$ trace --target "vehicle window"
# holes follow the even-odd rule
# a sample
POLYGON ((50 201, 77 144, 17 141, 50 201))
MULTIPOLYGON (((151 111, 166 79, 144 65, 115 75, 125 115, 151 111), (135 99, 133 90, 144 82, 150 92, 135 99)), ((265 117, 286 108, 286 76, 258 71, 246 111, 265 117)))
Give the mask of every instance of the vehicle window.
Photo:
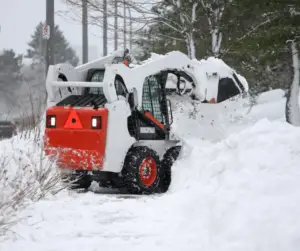
POLYGON ((157 80, 154 76, 150 76, 145 79, 143 87, 142 106, 145 111, 149 111, 157 120, 163 123, 164 123, 163 115, 162 115, 160 103, 161 98, 160 91, 160 86, 157 80))
POLYGON ((217 100, 218 103, 240 94, 240 90, 237 87, 232 78, 221 78, 219 81, 218 91, 218 95, 217 100))
POLYGON ((126 90, 124 86, 122 81, 118 79, 116 79, 115 82, 116 94, 119 95, 126 97, 126 90))
MULTIPOLYGON (((91 82, 102 82, 104 78, 104 71, 96 71, 92 76, 91 78, 91 82)), ((89 92, 87 93, 92 94, 104 95, 103 90, 101 87, 97 88, 98 87, 91 87, 90 89, 89 87, 89 92)))

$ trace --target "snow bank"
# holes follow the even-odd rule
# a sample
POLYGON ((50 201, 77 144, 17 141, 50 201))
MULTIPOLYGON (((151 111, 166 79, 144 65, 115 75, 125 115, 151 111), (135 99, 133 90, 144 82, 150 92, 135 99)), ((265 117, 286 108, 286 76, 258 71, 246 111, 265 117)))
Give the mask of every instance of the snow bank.
POLYGON ((0 187, 2 188, 0 192, 0 235, 6 230, 10 228, 8 223, 17 212, 33 202, 45 197, 50 194, 55 194, 63 187, 60 183, 59 174, 55 168, 54 164, 44 155, 41 138, 37 131, 27 131, 19 134, 10 139, 0 141, 0 187))
MULTIPOLYGON (((231 133, 239 131, 250 125, 252 125, 260 119, 268 115, 271 112, 268 110, 263 110, 263 107, 259 107, 251 108, 249 99, 245 98, 245 99, 236 98, 235 100, 227 100, 221 103, 215 104, 196 102, 191 103, 190 99, 183 97, 180 102, 176 102, 176 97, 171 97, 172 101, 174 121, 171 127, 174 137, 178 137, 182 139, 189 138, 196 138, 215 142, 223 139, 229 136, 231 133)), ((280 109, 276 111, 276 115, 280 114, 278 117, 284 116, 284 104, 282 104, 283 114, 280 113, 280 109)))
POLYGON ((284 99, 285 94, 284 90, 280 89, 276 89, 274 90, 273 90, 261 93, 257 98, 256 101, 257 104, 263 104, 273 102, 278 102, 276 101, 284 99))
POLYGON ((117 250, 121 248, 126 251, 149 250, 180 251, 184 250, 223 251, 251 251, 255 250, 294 251, 299 250, 300 230, 299 205, 300 195, 300 171, 299 167, 300 157, 300 129, 281 122, 271 122, 265 119, 239 133, 234 134, 217 144, 194 139, 188 140, 184 146, 183 153, 173 167, 172 183, 169 192, 160 196, 127 196, 117 195, 62 193, 55 199, 43 200, 31 206, 21 214, 24 220, 13 228, 13 233, 0 242, 0 250, 20 250, 29 251, 42 250, 46 251, 70 248, 75 251, 98 250, 100 245, 102 250, 117 250))
POLYGON ((185 156, 174 165, 174 174, 167 206, 172 209, 172 218, 177 220, 169 228, 174 235, 180 229, 180 239, 190 247, 198 247, 202 250, 231 250, 274 250, 299 250, 300 241, 300 220, 298 215, 300 208, 300 171, 299 167, 300 159, 300 129, 281 122, 271 122, 265 119, 260 121, 250 128, 245 130, 238 134, 233 134, 225 140, 217 144, 204 143, 200 141, 190 141, 185 149, 185 156))
MULTIPOLYGON (((238 132, 256 123, 262 119, 267 118, 271 121, 286 121, 285 112, 286 99, 284 96, 284 90, 278 89, 262 93, 257 97, 255 106, 251 106, 251 102, 249 98, 237 99, 230 101, 228 100, 218 104, 209 104, 197 102, 192 103, 188 97, 170 97, 174 109, 173 113, 174 117, 174 122, 172 126, 172 131, 175 137, 184 138, 196 138, 215 142, 226 138, 232 133, 238 132)), ((300 102, 300 94, 299 96, 299 104, 300 102)))

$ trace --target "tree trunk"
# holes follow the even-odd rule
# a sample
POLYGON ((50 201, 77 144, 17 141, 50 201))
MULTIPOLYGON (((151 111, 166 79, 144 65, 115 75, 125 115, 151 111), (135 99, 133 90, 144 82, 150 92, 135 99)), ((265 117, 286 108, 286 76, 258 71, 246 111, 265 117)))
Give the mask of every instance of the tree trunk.
POLYGON ((127 34, 126 29, 127 29, 126 24, 126 0, 124 0, 124 25, 123 23, 124 27, 123 26, 124 32, 123 30, 124 34, 124 51, 126 50, 127 44, 127 36, 126 32, 127 34))
POLYGON ((214 28, 211 32, 212 32, 211 37, 212 35, 212 54, 216 57, 218 57, 220 52, 220 49, 222 41, 222 32, 220 32, 218 28, 214 28))
POLYGON ((300 79, 299 72, 299 53, 297 49, 295 41, 290 41, 290 47, 292 55, 293 67, 294 74, 292 83, 288 92, 288 96, 287 97, 285 113, 286 113, 286 121, 291 124, 296 126, 300 126, 300 119, 299 98, 299 77, 300 79))
POLYGON ((185 38, 188 53, 188 57, 191 59, 195 59, 196 57, 196 49, 193 33, 189 34, 188 33, 186 40, 185 38))
POLYGON ((129 23, 130 27, 129 25, 129 46, 131 52, 132 50, 132 18, 131 11, 130 7, 128 7, 129 23))
POLYGON ((107 46, 107 27, 108 29, 107 24, 107 0, 103 0, 103 55, 106 56, 107 56, 108 49, 107 46))
POLYGON ((114 3, 115 4, 114 7, 115 11, 114 16, 115 14, 114 19, 114 49, 115 51, 118 50, 118 0, 115 0, 114 3))
POLYGON ((82 3, 82 63, 84 64, 88 62, 88 17, 87 4, 87 0, 83 0, 82 3))

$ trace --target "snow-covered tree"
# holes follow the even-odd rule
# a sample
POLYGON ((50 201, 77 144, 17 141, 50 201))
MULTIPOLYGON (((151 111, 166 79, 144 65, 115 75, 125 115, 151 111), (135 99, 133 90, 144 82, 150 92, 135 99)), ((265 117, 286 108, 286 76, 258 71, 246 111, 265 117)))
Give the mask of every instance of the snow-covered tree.
POLYGON ((177 33, 182 36, 185 41, 187 49, 188 55, 191 59, 197 58, 196 57, 195 33, 197 29, 196 27, 198 8, 199 10, 199 4, 197 0, 183 1, 185 0, 175 0, 171 1, 167 1, 165 8, 164 7, 164 3, 162 6, 158 6, 157 12, 160 16, 158 18, 159 22, 170 27, 177 33), (164 20, 163 15, 165 15, 164 11, 168 11, 168 9, 172 11, 178 21, 175 24, 175 19, 172 23, 167 20, 164 20))
MULTIPOLYGON (((170 51, 171 50, 180 50, 185 52, 192 59, 197 57, 197 41, 201 40, 200 28, 198 24, 200 20, 198 17, 201 6, 199 0, 191 0, 187 1, 183 0, 166 0, 162 1, 158 1, 150 8, 146 10, 141 8, 136 9, 150 16, 147 21, 146 33, 152 38, 143 44, 151 44, 152 48, 159 49, 170 51)), ((137 40, 142 40, 146 32, 142 32, 137 40)))
POLYGON ((265 91, 274 88, 280 88, 287 89, 290 85, 289 80, 293 73, 286 62, 290 59, 290 54, 286 46, 286 41, 300 34, 300 1, 285 1, 271 0, 267 1, 249 0, 232 0, 229 8, 224 17, 222 47, 220 53, 222 58, 236 69, 240 71, 252 84, 252 88, 257 92, 265 91))
POLYGON ((224 24, 224 12, 229 8, 232 1, 233 0, 199 0, 199 3, 200 2, 206 17, 210 35, 211 35, 211 53, 216 57, 218 57, 220 52, 221 47, 223 38, 223 33, 222 29, 224 24))

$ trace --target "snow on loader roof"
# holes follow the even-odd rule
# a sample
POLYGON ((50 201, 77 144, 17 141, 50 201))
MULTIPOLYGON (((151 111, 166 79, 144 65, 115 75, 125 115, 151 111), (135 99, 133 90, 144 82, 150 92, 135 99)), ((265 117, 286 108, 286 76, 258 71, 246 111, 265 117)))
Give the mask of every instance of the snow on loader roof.
MULTIPOLYGON (((129 64, 129 67, 124 65, 122 55, 124 51, 118 51, 107 56, 76 67, 66 64, 60 64, 56 66, 56 70, 59 69, 63 75, 66 71, 69 76, 67 81, 74 81, 77 83, 68 82, 67 86, 81 86, 77 84, 82 81, 82 87, 88 85, 83 83, 86 79, 88 70, 96 68, 105 70, 103 80, 103 82, 110 82, 112 76, 120 75, 123 79, 129 91, 136 89, 139 96, 140 101, 142 97, 142 86, 146 78, 152 75, 158 74, 162 71, 169 71, 168 78, 166 85, 166 89, 171 89, 178 88, 183 82, 183 89, 192 90, 192 96, 201 101, 208 101, 213 100, 217 103, 221 102, 242 93, 247 93, 249 88, 246 79, 242 76, 238 74, 230 67, 220 59, 211 57, 206 60, 203 59, 199 61, 195 59, 193 60, 189 59, 188 56, 178 51, 173 51, 163 55, 152 53, 150 58, 138 64, 129 64), (180 85, 177 85, 177 81, 176 76, 180 75, 180 85)), ((55 76, 51 76, 47 83, 50 95, 53 100, 53 87, 59 83, 55 83, 55 76)), ((99 83, 100 88, 102 84, 99 83)))

